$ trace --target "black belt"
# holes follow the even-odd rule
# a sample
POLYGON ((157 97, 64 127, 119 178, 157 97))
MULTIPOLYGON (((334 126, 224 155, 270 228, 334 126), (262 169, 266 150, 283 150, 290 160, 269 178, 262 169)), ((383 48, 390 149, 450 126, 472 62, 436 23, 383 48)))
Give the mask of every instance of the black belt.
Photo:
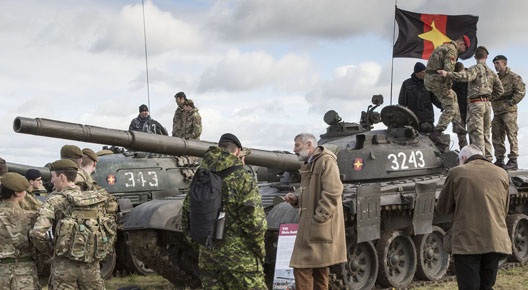
POLYGON ((32 257, 24 257, 20 258, 4 258, 0 259, 0 264, 8 264, 12 263, 27 262, 31 262, 33 261, 32 257))
POLYGON ((489 101, 489 100, 488 96, 479 96, 475 97, 469 98, 469 103, 472 103, 482 101, 489 101))

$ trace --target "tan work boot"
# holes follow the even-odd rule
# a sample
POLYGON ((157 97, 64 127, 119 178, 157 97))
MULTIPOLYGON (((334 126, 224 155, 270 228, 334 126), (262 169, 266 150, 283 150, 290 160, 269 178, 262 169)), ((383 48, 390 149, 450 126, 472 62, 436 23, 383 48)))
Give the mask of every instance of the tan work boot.
POLYGON ((517 159, 515 158, 510 158, 507 163, 502 167, 506 170, 518 170, 518 166, 517 159))
POLYGON ((467 130, 459 123, 453 123, 453 129, 452 129, 454 133, 461 135, 467 134, 467 130))

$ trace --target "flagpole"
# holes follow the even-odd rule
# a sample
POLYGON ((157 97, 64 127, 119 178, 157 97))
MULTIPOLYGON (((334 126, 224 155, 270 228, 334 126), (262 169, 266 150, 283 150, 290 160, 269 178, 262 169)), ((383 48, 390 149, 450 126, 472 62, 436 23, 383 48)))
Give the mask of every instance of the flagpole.
POLYGON ((397 6, 397 0, 395 0, 395 9, 393 27, 392 49, 391 60, 391 74, 390 93, 390 105, 392 105, 393 83, 393 76, 394 58, 394 50, 395 26, 396 22, 395 17, 397 6))

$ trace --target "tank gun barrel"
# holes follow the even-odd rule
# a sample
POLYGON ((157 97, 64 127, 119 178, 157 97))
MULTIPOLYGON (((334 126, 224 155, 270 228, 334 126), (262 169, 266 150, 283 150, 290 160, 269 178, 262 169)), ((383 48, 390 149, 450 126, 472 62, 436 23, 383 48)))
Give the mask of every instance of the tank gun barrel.
POLYGON ((51 177, 49 168, 45 167, 38 167, 20 164, 16 163, 6 162, 7 167, 9 172, 15 172, 24 175, 28 169, 36 169, 40 171, 41 175, 43 181, 49 181, 51 177))
MULTIPOLYGON (((64 139, 107 145, 119 146, 134 150, 155 153, 181 156, 182 155, 188 155, 202 158, 210 146, 216 146, 217 143, 204 141, 192 140, 186 140, 182 138, 161 135, 149 134, 144 132, 119 130, 100 127, 40 118, 32 118, 18 117, 14 119, 13 128, 15 132, 20 133, 64 139)), ((300 168, 300 163, 294 154, 255 149, 251 149, 251 154, 246 157, 246 164, 283 169, 286 170, 296 170, 300 168)))

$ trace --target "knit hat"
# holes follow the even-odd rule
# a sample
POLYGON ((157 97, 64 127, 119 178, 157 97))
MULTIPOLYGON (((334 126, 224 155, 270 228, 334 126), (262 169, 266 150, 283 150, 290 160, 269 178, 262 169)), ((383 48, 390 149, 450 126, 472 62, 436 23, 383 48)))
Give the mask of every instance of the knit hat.
POLYGON ((426 70, 426 66, 422 63, 421 62, 417 62, 414 67, 414 73, 416 73, 426 70))

